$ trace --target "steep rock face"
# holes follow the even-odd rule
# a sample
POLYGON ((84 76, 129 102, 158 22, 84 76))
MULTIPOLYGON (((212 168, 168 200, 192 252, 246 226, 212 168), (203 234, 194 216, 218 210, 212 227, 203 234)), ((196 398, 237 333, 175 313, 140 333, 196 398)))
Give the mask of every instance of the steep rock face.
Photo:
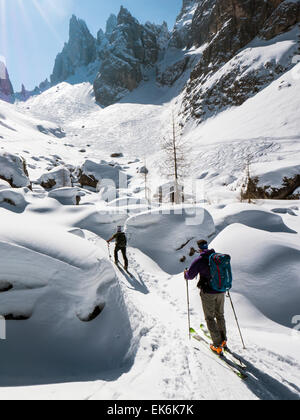
POLYGON ((109 41, 107 37, 104 33, 102 29, 100 29, 97 34, 96 47, 97 56, 99 60, 101 60, 105 59, 106 54, 109 47, 109 41))
POLYGON ((168 27, 166 21, 161 25, 157 25, 147 22, 142 28, 142 33, 141 38, 144 51, 143 64, 147 66, 155 64, 159 58, 161 52, 165 51, 167 47, 169 39, 169 32, 168 27))
POLYGON ((191 29, 194 15, 198 5, 202 0, 183 0, 183 5, 180 13, 177 18, 171 37, 170 42, 170 46, 175 48, 182 49, 191 43, 191 35, 192 37, 191 29))
POLYGON ((109 44, 103 54, 103 61, 101 65, 99 73, 94 83, 94 88, 96 99, 99 103, 105 106, 111 105, 119 100, 127 93, 136 88, 143 79, 144 75, 143 71, 145 67, 154 65, 158 59, 160 52, 165 49, 169 38, 169 34, 166 23, 162 25, 156 25, 149 23, 142 25, 131 15, 127 9, 122 7, 117 19, 117 23, 109 37, 109 44))
POLYGON ((270 16, 283 0, 254 0, 250 1, 240 0, 204 0, 200 2, 194 15, 191 27, 191 37, 189 46, 193 45, 199 46, 206 42, 211 43, 211 54, 218 53, 226 54, 228 52, 234 54, 238 49, 243 47, 255 37, 263 26, 266 19, 270 16), (216 52, 213 47, 218 44, 216 52))
POLYGON ((86 24, 83 20, 78 19, 73 15, 70 22, 69 41, 65 45, 62 52, 57 56, 53 72, 51 76, 51 83, 54 84, 61 82, 72 76, 78 67, 85 66, 95 61, 97 55, 96 50, 96 41, 89 31, 86 24))
POLYGON ((109 105, 119 100, 127 92, 136 88, 142 79, 141 62, 143 58, 143 49, 141 39, 142 30, 137 20, 133 18, 126 9, 121 8, 118 18, 117 24, 110 36, 110 44, 100 69, 100 71, 94 83, 94 88, 96 99, 98 102, 105 106, 109 105))
POLYGON ((202 0, 183 0, 182 8, 176 20, 175 25, 171 34, 166 55, 166 59, 157 64, 157 75, 156 79, 158 84, 166 86, 171 86, 189 69, 193 68, 194 64, 194 60, 191 55, 187 54, 176 54, 176 51, 181 50, 187 50, 193 44, 192 37, 192 27, 194 16, 198 7, 202 0))
POLYGON ((290 28, 300 21, 300 1, 289 1, 287 0, 280 4, 278 8, 273 12, 269 19, 267 19, 264 26, 260 32, 260 36, 267 40, 273 39, 276 35, 286 32, 290 28))
POLYGON ((116 15, 112 14, 111 14, 107 21, 106 26, 106 30, 105 35, 107 39, 109 39, 117 25, 118 25, 118 19, 116 15))
POLYGON ((157 72, 156 79, 157 81, 160 85, 171 86, 179 79, 186 70, 190 61, 189 57, 185 57, 170 66, 169 66, 161 71, 159 65, 157 68, 157 72))
POLYGON ((0 63, 0 100, 1 100, 12 103, 14 102, 14 91, 9 76, 6 66, 1 60, 0 63))
MULTIPOLYGON (((298 11, 299 3, 294 1, 274 0, 267 1, 261 0, 246 1, 240 0, 204 0, 199 3, 194 15, 191 26, 189 42, 187 46, 204 47, 202 57, 192 72, 190 80, 186 87, 183 104, 183 113, 187 118, 191 115, 202 120, 223 109, 227 106, 240 105, 249 98, 288 69, 287 58, 281 59, 262 59, 257 48, 257 57, 255 49, 252 57, 247 50, 237 53, 245 47, 258 36, 268 40, 288 30, 299 21, 298 11), (253 65, 256 61, 260 61, 260 66, 253 65), (240 58, 235 60, 236 56, 240 58)), ((297 52, 292 47, 287 52, 292 55, 297 52)))

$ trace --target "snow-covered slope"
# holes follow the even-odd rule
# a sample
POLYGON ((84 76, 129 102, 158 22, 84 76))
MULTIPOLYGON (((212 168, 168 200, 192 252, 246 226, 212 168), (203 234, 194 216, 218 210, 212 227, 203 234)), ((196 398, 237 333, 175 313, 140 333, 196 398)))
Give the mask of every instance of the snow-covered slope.
MULTIPOLYGON (((183 131, 184 138, 192 152, 187 157, 193 177, 201 179, 204 184, 205 193, 211 201, 218 196, 231 196, 238 197, 244 177, 244 170, 250 157, 252 175, 262 176, 262 181, 273 186, 281 186, 282 177, 299 173, 299 147, 300 131, 298 119, 299 100, 300 80, 295 78, 296 68, 289 71, 242 105, 227 110, 199 125, 191 121, 183 131)), ((109 159, 111 154, 116 152, 123 153, 124 157, 120 162, 133 161, 137 158, 143 161, 146 157, 150 168, 149 181, 153 194, 162 181, 159 169, 161 159, 161 139, 172 132, 171 119, 172 111, 181 99, 178 89, 180 82, 172 88, 155 86, 154 80, 145 82, 122 102, 103 109, 94 104, 90 84, 71 85, 64 83, 30 100, 24 105, 17 105, 21 111, 38 118, 47 115, 52 124, 60 124, 68 137, 61 142, 51 139, 56 149, 56 153, 69 163, 68 152, 76 162, 88 158, 109 159), (78 152, 82 147, 87 151, 81 156, 78 152)))
MULTIPOLYGON (((90 206, 64 206, 51 199, 42 199, 27 191, 26 196, 28 204, 21 216, 8 206, 0 209, 1 215, 0 245, 1 249, 0 303, 1 313, 7 317, 7 341, 0 341, 1 367, 0 398, 132 399, 299 399, 300 361, 297 346, 297 332, 292 330, 291 317, 297 308, 299 245, 299 202, 287 203, 275 203, 278 208, 294 207, 294 214, 275 215, 282 223, 281 232, 266 232, 264 228, 270 215, 269 203, 261 206, 262 216, 252 218, 259 223, 259 228, 245 226, 250 218, 245 215, 245 208, 234 207, 221 210, 213 206, 207 209, 216 221, 216 227, 222 231, 211 244, 219 251, 232 253, 235 282, 232 293, 247 348, 242 350, 230 303, 226 302, 226 314, 230 346, 246 360, 249 379, 244 383, 210 354, 209 350, 188 340, 186 303, 186 286, 181 274, 172 276, 164 272, 156 263, 139 249, 130 247, 135 242, 130 240, 129 252, 131 277, 124 272, 114 269, 109 260, 106 245, 102 238, 106 238, 116 225, 113 218, 104 217, 98 208, 98 223, 95 224, 94 208, 90 206), (224 229, 224 212, 240 222, 224 229)), ((191 321, 195 328, 204 321, 196 282, 190 283, 191 321)), ((168 230, 166 214, 157 221, 157 229, 168 230)), ((169 253, 164 262, 172 265, 173 255, 169 253)), ((249 214, 257 212, 250 204, 247 208, 249 214)), ((145 222, 145 214, 138 217, 145 222)), ((128 225, 133 225, 129 218, 128 225)))

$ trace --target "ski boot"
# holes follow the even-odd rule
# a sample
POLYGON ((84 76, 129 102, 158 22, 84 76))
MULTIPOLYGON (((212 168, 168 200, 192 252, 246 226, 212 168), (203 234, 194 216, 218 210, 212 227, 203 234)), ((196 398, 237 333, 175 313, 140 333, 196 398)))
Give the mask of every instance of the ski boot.
POLYGON ((223 354, 223 348, 220 346, 216 346, 212 344, 211 346, 210 344, 210 349, 216 354, 220 356, 223 354))
POLYGON ((222 342, 221 346, 224 351, 228 350, 227 341, 226 340, 222 342))

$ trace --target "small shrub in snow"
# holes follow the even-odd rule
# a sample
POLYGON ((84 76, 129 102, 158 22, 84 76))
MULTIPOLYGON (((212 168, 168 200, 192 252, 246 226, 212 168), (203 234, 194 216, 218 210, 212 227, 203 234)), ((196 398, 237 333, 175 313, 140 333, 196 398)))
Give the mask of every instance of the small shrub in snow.
POLYGON ((296 192, 300 186, 300 174, 298 174, 293 177, 289 178, 284 176, 282 183, 282 187, 278 188, 275 188, 268 185, 266 186, 259 186, 259 177, 249 177, 248 184, 246 190, 241 192, 241 196, 242 200, 263 199, 296 200, 300 198, 300 194, 296 192))

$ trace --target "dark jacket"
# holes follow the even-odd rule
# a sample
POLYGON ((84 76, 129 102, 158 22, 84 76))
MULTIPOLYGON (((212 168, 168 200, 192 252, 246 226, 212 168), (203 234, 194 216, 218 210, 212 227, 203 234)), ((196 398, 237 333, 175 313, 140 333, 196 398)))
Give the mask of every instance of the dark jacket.
POLYGON ((113 237, 112 239, 115 240, 117 249, 118 248, 126 248, 127 244, 127 240, 126 235, 124 232, 117 232, 113 237))
POLYGON ((209 259, 210 255, 214 254, 216 250, 203 250, 200 255, 192 264, 190 268, 186 273, 185 278, 188 280, 192 280, 196 278, 200 273, 200 281, 197 286, 205 293, 214 294, 220 293, 215 291, 210 287, 211 272, 210 274, 209 259))

